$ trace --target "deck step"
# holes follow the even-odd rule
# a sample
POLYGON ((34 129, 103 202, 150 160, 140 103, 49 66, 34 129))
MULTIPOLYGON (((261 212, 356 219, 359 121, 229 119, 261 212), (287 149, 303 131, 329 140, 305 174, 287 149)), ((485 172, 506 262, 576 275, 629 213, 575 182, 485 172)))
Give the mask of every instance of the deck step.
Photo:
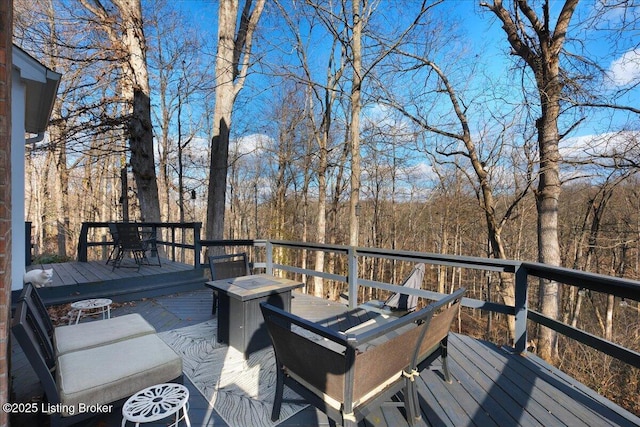
MULTIPOLYGON (((59 305, 83 299, 96 298, 109 298, 116 302, 122 302, 200 289, 204 287, 204 282, 208 280, 204 269, 192 269, 192 270, 130 278, 125 278, 107 281, 91 282, 67 286, 59 286, 39 288, 38 291, 46 305, 59 305)), ((18 295, 12 295, 14 302, 18 295)))

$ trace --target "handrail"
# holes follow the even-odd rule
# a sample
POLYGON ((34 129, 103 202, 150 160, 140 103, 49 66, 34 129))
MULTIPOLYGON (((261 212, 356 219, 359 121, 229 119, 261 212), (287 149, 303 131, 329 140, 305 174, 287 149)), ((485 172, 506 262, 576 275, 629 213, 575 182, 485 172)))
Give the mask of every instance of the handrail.
MULTIPOLYGON (((332 251, 348 256, 348 273, 346 277, 332 274, 331 279, 336 280, 344 279, 348 283, 350 295, 357 295, 358 286, 364 286, 416 295, 434 299, 443 296, 435 292, 402 288, 398 285, 378 282, 358 277, 358 259, 363 256, 425 263, 453 267, 513 273, 515 277, 515 306, 508 306, 503 304, 466 298, 461 302, 464 307, 478 308, 492 312, 514 315, 516 322, 515 351, 524 354, 527 346, 527 321, 529 320, 550 328, 575 340, 640 369, 640 353, 623 347, 604 339, 572 327, 528 308, 528 281, 530 277, 552 280, 568 285, 592 290, 635 301, 640 301, 640 282, 637 281, 536 263, 475 257, 469 257, 407 251, 398 251, 383 249, 325 245, 283 241, 269 241, 269 246, 313 250, 332 251)), ((272 268, 313 276, 328 277, 329 273, 277 264, 273 264, 272 268)), ((350 304, 356 305, 355 299, 350 299, 350 304)))
MULTIPOLYGON (((202 223, 198 222, 181 223, 177 222, 173 223, 163 222, 136 222, 136 224, 143 228, 151 228, 151 232, 156 238, 156 244, 165 246, 171 249, 171 257, 175 262, 176 258, 175 248, 179 248, 193 250, 194 254, 194 268, 200 267, 200 255, 201 250, 200 241, 200 236, 202 223), (175 232, 177 229, 186 230, 193 230, 194 240, 194 244, 182 243, 177 241, 175 232), (167 229, 171 232, 168 240, 164 240, 159 238, 158 229, 167 229)), ((112 241, 89 241, 89 234, 90 230, 104 228, 108 229, 110 222, 83 222, 78 242, 77 257, 79 262, 88 262, 88 250, 90 247, 103 246, 110 246, 115 243, 112 241)))
MULTIPOLYGON (((465 297, 462 302, 462 306, 515 316, 515 351, 524 354, 527 350, 527 322, 531 321, 550 328, 568 337, 640 369, 640 353, 623 347, 604 339, 570 326, 530 309, 528 305, 529 278, 552 280, 570 286, 589 289, 629 300, 640 301, 640 282, 631 280, 532 262, 452 255, 314 243, 273 240, 243 239, 233 240, 200 240, 200 223, 139 223, 143 226, 170 228, 192 227, 197 234, 193 245, 183 245, 174 241, 162 243, 172 247, 187 247, 194 250, 195 264, 199 266, 202 249, 210 247, 264 247, 264 262, 254 262, 253 267, 264 268, 268 274, 276 270, 347 283, 350 295, 357 295, 359 286, 363 286, 390 291, 398 291, 431 299, 438 299, 443 295, 432 291, 407 289, 396 285, 360 278, 358 272, 359 261, 364 257, 414 262, 423 262, 427 264, 476 270, 509 273, 515 276, 515 302, 513 306, 465 297), (278 249, 321 251, 346 257, 346 271, 330 272, 288 264, 274 258, 278 249)), ((83 223, 78 252, 80 262, 82 253, 86 262, 86 249, 91 246, 104 245, 104 242, 87 242, 86 237, 90 227, 108 227, 107 223, 83 223)), ((349 302, 353 307, 357 302, 353 297, 349 302)))
POLYGON ((588 289, 599 292, 609 293, 622 298, 640 301, 640 282, 624 278, 621 278, 555 266, 539 263, 523 262, 519 264, 528 270, 528 275, 560 282, 570 285, 588 289), (612 287, 616 293, 608 292, 612 287))

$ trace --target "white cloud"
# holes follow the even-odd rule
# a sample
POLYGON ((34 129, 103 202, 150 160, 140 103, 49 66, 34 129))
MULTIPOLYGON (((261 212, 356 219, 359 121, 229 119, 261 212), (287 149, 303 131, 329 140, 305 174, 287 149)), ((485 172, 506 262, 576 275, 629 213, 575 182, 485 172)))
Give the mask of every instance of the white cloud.
POLYGON ((619 132, 569 138, 563 141, 560 150, 563 159, 570 161, 587 161, 594 158, 613 157, 619 157, 633 153, 637 149, 640 138, 640 133, 631 131, 619 132))
POLYGON ((607 73, 613 84, 617 86, 623 86, 640 80, 640 50, 634 49, 625 53, 619 58, 612 62, 607 73))
POLYGON ((411 131, 410 121, 396 112, 393 108, 377 103, 375 104, 364 108, 363 111, 361 123, 361 127, 372 127, 383 128, 400 134, 404 134, 411 131))
MULTIPOLYGON (((563 160, 568 163, 561 166, 561 175, 563 180, 581 180, 589 183, 602 178, 608 173, 622 166, 629 165, 629 161, 637 161, 640 157, 639 147, 640 132, 626 131, 615 133, 609 133, 571 138, 563 141, 563 145, 560 150, 563 160), (605 174, 605 170, 610 171, 605 174)), ((620 171, 626 169, 622 167, 620 171)))
POLYGON ((237 156, 242 156, 250 154, 258 154, 272 143, 272 139, 268 136, 263 134, 253 134, 249 135, 243 136, 235 140, 232 140, 230 144, 230 151, 237 156))

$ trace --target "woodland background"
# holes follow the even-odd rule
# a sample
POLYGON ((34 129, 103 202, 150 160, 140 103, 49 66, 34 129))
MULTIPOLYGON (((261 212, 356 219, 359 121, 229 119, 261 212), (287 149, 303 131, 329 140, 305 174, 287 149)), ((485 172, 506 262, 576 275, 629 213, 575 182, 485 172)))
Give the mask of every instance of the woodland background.
MULTIPOLYGON (((536 261, 540 259, 536 200, 542 165, 538 138, 541 103, 535 77, 510 46, 491 7, 474 1, 361 1, 361 47, 355 48, 353 2, 267 1, 254 33, 242 31, 243 18, 231 19, 245 50, 234 55, 233 124, 228 130, 228 156, 214 144, 223 87, 219 73, 221 12, 216 1, 142 1, 139 17, 134 9, 137 2, 84 0, 14 0, 14 42, 63 76, 47 140, 27 147, 27 220, 32 222, 35 247, 41 261, 73 259, 81 222, 121 220, 125 201, 132 220, 200 221, 208 225, 217 220, 225 238, 262 238, 359 245, 395 249, 536 261), (132 27, 146 58, 150 123, 141 122, 153 136, 152 151, 141 152, 155 166, 143 173, 132 159, 132 101, 135 95, 126 79, 140 79, 139 69, 122 67, 132 56, 125 36, 132 27), (214 161, 226 163, 222 215, 211 215, 214 161), (158 216, 150 216, 142 195, 150 181, 157 187, 158 216), (123 191, 123 171, 129 177, 123 191)), ((525 15, 529 5, 547 18, 558 15, 560 4, 577 4, 562 53, 559 128, 559 192, 557 197, 559 266, 640 280, 639 92, 640 70, 638 5, 633 1, 546 2, 533 0, 510 3, 514 16, 525 15), (614 64, 627 72, 616 75, 614 64)), ((640 308, 637 302, 614 300, 606 296, 568 288, 558 293, 559 315, 566 322, 630 348, 640 351, 640 308)), ((556 363, 576 378, 639 414, 640 376, 637 370, 559 337, 556 363)), ((510 298, 503 278, 451 269, 431 269, 426 280, 441 289, 461 283, 486 296, 494 288, 494 299, 510 298)), ((467 319, 479 336, 509 343, 508 327, 492 325, 488 318, 472 312, 467 319)), ((379 280, 397 282, 404 272, 371 263, 362 271, 379 280)), ((336 297, 340 290, 319 281, 309 288, 316 294, 336 297)), ((317 268, 330 260, 315 258, 317 268)))

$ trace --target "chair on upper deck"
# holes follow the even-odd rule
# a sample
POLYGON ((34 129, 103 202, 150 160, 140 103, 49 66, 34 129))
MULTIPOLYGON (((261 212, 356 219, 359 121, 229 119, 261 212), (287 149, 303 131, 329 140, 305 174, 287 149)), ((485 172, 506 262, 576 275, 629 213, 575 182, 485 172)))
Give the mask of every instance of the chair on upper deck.
MULTIPOLYGON (((151 265, 147 257, 146 253, 150 248, 150 246, 155 246, 155 238, 142 239, 138 228, 138 224, 132 223, 116 223, 115 226, 117 231, 118 249, 116 257, 113 260, 113 270, 121 265, 125 254, 130 252, 133 256, 138 269, 142 264, 151 265)), ((158 266, 161 266, 160 258, 158 255, 158 266)))
POLYGON ((119 245, 118 232, 116 225, 113 221, 108 224, 109 231, 112 237, 113 247, 110 253, 106 262, 107 266, 111 261, 113 261, 117 258, 119 249, 119 245))
MULTIPOLYGON (((243 276, 250 274, 250 270, 248 260, 246 253, 239 253, 235 254, 229 254, 213 256, 209 256, 209 263, 211 274, 212 281, 243 276)), ((212 297, 212 314, 216 314, 218 297, 216 292, 214 289, 212 297)))
POLYGON ((291 388, 335 422, 345 427, 354 427, 368 415, 384 404, 399 405, 390 402, 391 398, 402 390, 408 424, 413 425, 421 416, 415 381, 420 371, 438 358, 442 358, 443 374, 446 381, 451 382, 447 362, 447 345, 450 326, 458 310, 465 288, 460 288, 455 292, 421 309, 400 317, 386 316, 386 321, 377 322, 382 315, 375 313, 360 317, 362 313, 347 317, 366 319, 367 325, 355 325, 344 331, 331 328, 315 322, 311 322, 265 303, 260 304, 275 353, 277 372, 276 388, 272 414, 273 422, 279 418, 285 384, 291 388))

